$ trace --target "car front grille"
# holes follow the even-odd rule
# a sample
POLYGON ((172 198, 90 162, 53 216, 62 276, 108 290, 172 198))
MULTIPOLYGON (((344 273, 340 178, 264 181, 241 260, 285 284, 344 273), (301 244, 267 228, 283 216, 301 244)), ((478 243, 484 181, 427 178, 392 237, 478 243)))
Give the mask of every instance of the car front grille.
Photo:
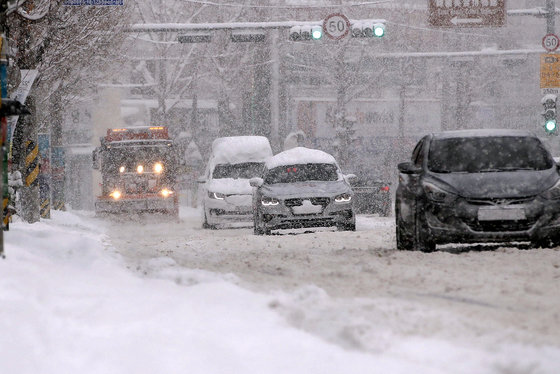
POLYGON ((320 205, 324 207, 326 207, 330 202, 330 198, 328 197, 314 197, 310 198, 296 198, 288 199, 284 200, 284 202, 285 206, 290 208, 292 207, 299 206, 303 205, 303 201, 305 200, 309 200, 313 205, 320 205))
POLYGON ((536 220, 525 220, 515 221, 507 220, 501 221, 475 221, 467 223, 470 228, 475 231, 482 232, 504 232, 525 231, 530 229, 536 222, 536 220))
POLYGON ((475 199, 466 199, 469 204, 480 206, 503 206, 524 204, 532 202, 535 198, 535 196, 529 196, 531 197, 509 198, 497 198, 475 199))

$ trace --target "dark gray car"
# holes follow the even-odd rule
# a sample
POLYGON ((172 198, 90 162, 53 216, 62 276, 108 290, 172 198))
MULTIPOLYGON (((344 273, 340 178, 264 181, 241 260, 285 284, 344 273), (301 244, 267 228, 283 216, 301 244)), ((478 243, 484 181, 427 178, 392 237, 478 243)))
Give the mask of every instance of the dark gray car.
POLYGON ((546 247, 560 245, 560 177, 559 170, 551 155, 538 138, 529 132, 506 130, 470 130, 444 132, 427 135, 419 141, 413 152, 411 161, 399 164, 399 183, 396 193, 395 205, 397 249, 433 251, 437 244, 456 243, 530 241, 536 246, 546 247))
POLYGON ((256 187, 253 193, 253 205, 254 231, 256 235, 270 234, 271 230, 297 228, 324 227, 335 226, 340 230, 355 230, 355 217, 353 203, 353 192, 347 180, 350 176, 344 176, 333 157, 325 152, 302 147, 298 147, 280 153, 267 160, 264 170, 263 178, 254 178, 250 180, 251 186, 256 187))

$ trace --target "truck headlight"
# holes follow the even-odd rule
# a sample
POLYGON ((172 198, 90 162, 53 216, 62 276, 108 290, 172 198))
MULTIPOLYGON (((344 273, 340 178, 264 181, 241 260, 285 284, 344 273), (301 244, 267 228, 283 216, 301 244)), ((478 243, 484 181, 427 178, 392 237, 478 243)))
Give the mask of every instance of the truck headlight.
POLYGON ((209 198, 213 199, 224 200, 226 196, 226 195, 222 193, 214 192, 209 191, 208 194, 209 198))
POLYGON ((160 192, 163 197, 166 198, 173 194, 173 191, 170 190, 166 188, 165 188, 160 191, 162 192, 160 192))
POLYGON ((345 193, 335 197, 335 203, 347 203, 351 201, 352 197, 349 193, 345 193))
POLYGON ((116 200, 120 199, 121 195, 121 192, 117 190, 112 191, 109 195, 111 197, 115 200, 116 200))

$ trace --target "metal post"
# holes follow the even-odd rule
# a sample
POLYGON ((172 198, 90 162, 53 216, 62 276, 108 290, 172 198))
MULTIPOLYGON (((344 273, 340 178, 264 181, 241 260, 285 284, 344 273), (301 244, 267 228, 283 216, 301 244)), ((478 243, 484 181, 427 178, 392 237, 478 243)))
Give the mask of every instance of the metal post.
POLYGON ((271 32, 272 37, 271 54, 272 65, 271 84, 271 91, 270 95, 271 105, 271 135, 272 145, 274 149, 280 149, 281 147, 279 135, 279 81, 280 77, 279 68, 279 53, 278 49, 279 47, 278 43, 279 33, 278 29, 273 29, 271 32))
POLYGON ((546 7, 547 15, 546 13, 547 25, 547 34, 555 34, 555 0, 546 0, 546 7))

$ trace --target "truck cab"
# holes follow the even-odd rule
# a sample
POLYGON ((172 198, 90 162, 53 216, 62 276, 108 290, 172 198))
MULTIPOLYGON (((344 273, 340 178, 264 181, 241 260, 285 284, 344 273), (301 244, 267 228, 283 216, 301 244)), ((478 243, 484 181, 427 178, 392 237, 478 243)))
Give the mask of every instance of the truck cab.
POLYGON ((172 140, 169 138, 167 126, 143 126, 126 128, 109 129, 106 136, 101 139, 101 146, 94 151, 94 167, 101 171, 102 179, 102 188, 101 195, 97 197, 95 205, 96 213, 126 213, 161 212, 178 216, 178 195, 176 190, 177 162, 172 140))

